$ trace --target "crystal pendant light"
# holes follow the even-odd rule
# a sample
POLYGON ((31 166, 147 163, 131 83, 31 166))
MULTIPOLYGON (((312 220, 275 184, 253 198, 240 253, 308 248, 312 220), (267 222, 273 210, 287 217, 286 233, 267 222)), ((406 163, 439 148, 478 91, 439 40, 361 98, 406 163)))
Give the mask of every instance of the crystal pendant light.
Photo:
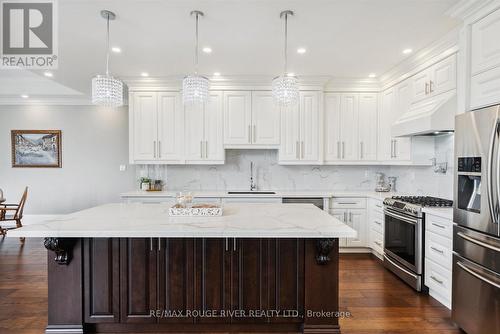
POLYGON ((288 22, 288 16, 294 15, 294 12, 290 10, 287 10, 280 13, 280 18, 284 18, 284 71, 282 75, 277 77, 273 79, 272 84, 272 91, 274 99, 277 104, 282 107, 287 107, 292 106, 297 104, 299 99, 299 91, 298 78, 288 72, 287 65, 287 54, 288 22))
POLYGON ((101 16, 106 19, 107 25, 106 56, 106 75, 97 75, 92 80, 92 104, 110 107, 118 107, 123 105, 123 83, 109 74, 109 21, 113 20, 117 17, 113 12, 105 10, 101 10, 101 16))
POLYGON ((183 80, 183 89, 182 87, 183 95, 183 100, 184 104, 201 104, 206 102, 208 98, 209 94, 209 86, 210 84, 208 78, 205 77, 198 74, 198 22, 200 16, 204 16, 203 12, 195 10, 190 13, 190 15, 195 16, 196 23, 195 36, 196 34, 195 51, 195 70, 194 74, 186 76, 183 80))

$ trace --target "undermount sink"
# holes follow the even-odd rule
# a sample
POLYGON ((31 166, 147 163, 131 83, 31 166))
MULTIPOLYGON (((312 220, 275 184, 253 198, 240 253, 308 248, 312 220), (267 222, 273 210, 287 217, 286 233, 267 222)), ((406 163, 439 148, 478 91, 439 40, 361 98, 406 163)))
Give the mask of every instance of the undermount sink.
POLYGON ((234 195, 241 194, 248 194, 263 195, 267 195, 276 194, 276 192, 272 191, 228 191, 228 194, 236 194, 234 195))

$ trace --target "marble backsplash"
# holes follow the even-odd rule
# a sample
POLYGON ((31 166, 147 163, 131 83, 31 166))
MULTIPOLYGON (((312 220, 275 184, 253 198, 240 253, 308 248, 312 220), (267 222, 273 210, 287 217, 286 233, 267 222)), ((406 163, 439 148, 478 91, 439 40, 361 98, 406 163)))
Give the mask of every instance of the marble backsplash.
POLYGON ((255 181, 259 190, 373 190, 375 186, 375 173, 382 172, 389 176, 397 176, 397 190, 402 193, 437 196, 447 198, 452 198, 453 166, 453 135, 436 137, 436 156, 437 162, 448 162, 448 169, 446 174, 440 174, 434 173, 433 167, 383 166, 282 166, 277 163, 278 157, 278 150, 226 150, 226 163, 222 165, 137 166, 137 176, 148 175, 153 178, 164 180, 168 190, 249 190, 250 182, 250 161, 255 164, 255 181))

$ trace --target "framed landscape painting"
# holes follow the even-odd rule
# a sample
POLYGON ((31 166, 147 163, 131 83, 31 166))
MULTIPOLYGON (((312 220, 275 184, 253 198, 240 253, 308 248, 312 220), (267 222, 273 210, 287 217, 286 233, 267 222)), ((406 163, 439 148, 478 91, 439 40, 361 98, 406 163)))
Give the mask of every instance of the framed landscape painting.
POLYGON ((61 168, 61 130, 12 130, 11 133, 12 157, 12 167, 36 167, 61 168))

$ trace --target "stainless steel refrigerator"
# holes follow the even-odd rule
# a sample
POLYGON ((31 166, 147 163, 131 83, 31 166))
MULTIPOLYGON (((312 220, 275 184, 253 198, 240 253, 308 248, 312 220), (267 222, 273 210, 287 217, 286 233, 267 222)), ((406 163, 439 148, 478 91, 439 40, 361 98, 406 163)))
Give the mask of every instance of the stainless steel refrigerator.
POLYGON ((466 113, 456 117, 455 130, 454 221, 453 249, 452 318, 459 326, 469 334, 500 334, 500 204, 499 200, 500 190, 500 106, 494 106, 466 113))

